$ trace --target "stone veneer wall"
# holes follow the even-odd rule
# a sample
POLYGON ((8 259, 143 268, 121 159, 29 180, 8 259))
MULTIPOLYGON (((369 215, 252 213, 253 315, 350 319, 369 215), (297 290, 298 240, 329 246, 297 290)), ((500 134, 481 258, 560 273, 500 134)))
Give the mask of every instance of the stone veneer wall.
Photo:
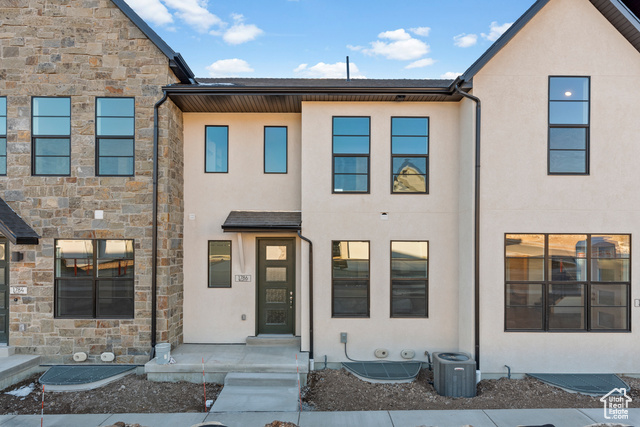
MULTIPOLYGON (((39 246, 13 246, 11 250, 25 252, 24 261, 11 264, 10 285, 28 287, 27 296, 11 295, 10 343, 18 353, 41 354, 50 362, 70 362, 73 352, 86 351, 92 360, 99 360, 100 352, 113 351, 121 363, 142 363, 148 360, 150 350, 153 138, 153 106, 162 96, 161 86, 177 81, 168 67, 168 58, 109 0, 13 0, 0 3, 0 96, 6 96, 8 107, 8 168, 6 177, 0 177, 0 196, 43 237, 39 246), (102 238, 135 240, 135 318, 126 320, 54 319, 54 242, 56 238, 102 238), (120 96, 135 97, 136 112, 135 177, 95 177, 95 97, 120 96), (71 177, 31 177, 31 96, 71 96, 71 177), (94 210, 104 210, 104 219, 94 219, 94 210)), ((182 339, 182 156, 181 112, 168 100, 161 109, 161 171, 159 232, 160 267, 158 279, 161 308, 158 313, 158 338, 177 343, 182 339)))

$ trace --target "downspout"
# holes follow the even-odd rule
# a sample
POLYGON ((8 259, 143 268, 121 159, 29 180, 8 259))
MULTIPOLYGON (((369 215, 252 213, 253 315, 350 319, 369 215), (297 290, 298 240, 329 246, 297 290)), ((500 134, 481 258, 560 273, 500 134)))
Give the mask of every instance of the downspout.
POLYGON ((309 358, 312 360, 313 358, 314 342, 313 323, 313 245, 312 241, 302 235, 299 229, 296 234, 303 240, 309 243, 309 322, 310 344, 309 358))
POLYGON ((151 344, 150 359, 155 358, 155 352, 157 325, 157 257, 158 235, 158 172, 159 150, 159 107, 167 100, 167 93, 163 89, 163 96, 154 106, 154 122, 153 145, 153 188, 152 209, 153 213, 152 226, 152 275, 151 279, 152 301, 151 326, 151 344))
POLYGON ((476 369, 480 369, 480 270, 480 173, 481 123, 481 102, 479 98, 462 91, 459 87, 460 81, 455 81, 454 91, 467 98, 472 100, 476 105, 475 155, 475 178, 474 201, 474 266, 474 293, 475 351, 476 369))

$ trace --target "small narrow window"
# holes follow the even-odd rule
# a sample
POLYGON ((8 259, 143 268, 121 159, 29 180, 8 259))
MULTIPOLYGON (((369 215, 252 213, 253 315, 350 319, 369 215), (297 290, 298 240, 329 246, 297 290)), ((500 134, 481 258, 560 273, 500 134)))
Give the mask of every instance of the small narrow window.
POLYGON ((32 102, 32 174, 37 175, 66 176, 70 175, 71 148, 70 143, 71 121, 71 103, 69 97, 33 97, 32 102))
POLYGON ((333 117, 333 193, 369 193, 369 164, 370 142, 370 117, 333 117))
POLYGON ((287 174, 287 127, 282 127, 266 126, 264 129, 264 173, 287 174))
POLYGON ((0 175, 7 175, 7 97, 0 97, 0 175))
POLYGON ((427 317, 428 313, 427 297, 428 293, 428 241, 391 241, 391 317, 427 317))
POLYGON ((228 173, 228 126, 205 126, 205 173, 228 173))
POLYGON ((428 138, 429 122, 427 117, 395 117, 391 119, 392 183, 392 193, 428 193, 428 138))
POLYGON ((369 242, 363 241, 332 241, 332 317, 369 317, 369 242))
POLYGON ((96 105, 96 174, 100 176, 134 176, 134 160, 135 146, 134 142, 135 132, 135 103, 133 98, 96 98, 96 105))
POLYGON ((588 77, 549 77, 549 103, 548 174, 589 174, 589 132, 590 86, 588 77))
POLYGON ((231 241, 209 241, 208 256, 208 288, 231 287, 231 241))

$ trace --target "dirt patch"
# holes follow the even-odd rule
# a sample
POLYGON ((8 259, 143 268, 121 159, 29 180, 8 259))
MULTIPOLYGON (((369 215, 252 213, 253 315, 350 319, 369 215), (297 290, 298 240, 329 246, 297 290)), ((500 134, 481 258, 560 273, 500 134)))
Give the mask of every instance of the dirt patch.
MULTIPOLYGON (((184 382, 171 383, 146 381, 146 375, 138 375, 132 374, 98 389, 75 392, 46 392, 45 386, 45 414, 125 413, 165 413, 188 412, 204 412, 204 395, 203 385, 184 382)), ((0 393, 0 414, 40 414, 42 402, 42 387, 37 381, 40 375, 36 375, 9 388, 0 393), (34 384, 34 390, 24 397, 8 395, 5 392, 34 384)), ((222 388, 220 384, 206 384, 207 399, 215 400, 222 388)))
MULTIPOLYGON (((452 398, 439 396, 431 384, 433 374, 427 370, 422 370, 415 382, 402 384, 373 384, 361 380, 345 370, 324 370, 310 373, 307 386, 304 391, 303 402, 313 410, 324 411, 422 410, 467 409, 513 409, 536 408, 599 408, 603 405, 596 397, 567 392, 529 377, 522 379, 513 379, 483 380, 478 385, 476 398, 452 398)), ((632 389, 629 396, 640 401, 640 379, 624 377, 623 379, 632 389)))

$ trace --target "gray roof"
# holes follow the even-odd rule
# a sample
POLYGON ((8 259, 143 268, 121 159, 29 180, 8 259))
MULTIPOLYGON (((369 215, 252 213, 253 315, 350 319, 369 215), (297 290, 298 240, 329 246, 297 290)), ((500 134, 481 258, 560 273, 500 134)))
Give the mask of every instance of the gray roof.
POLYGON ((0 198, 0 232, 9 239, 11 243, 21 245, 38 245, 40 236, 17 214, 4 200, 0 198))
POLYGON ((223 230, 227 232, 254 231, 296 231, 301 229, 301 212, 297 211, 231 211, 229 215, 222 226, 223 230))
POLYGON ((180 54, 176 52, 153 30, 149 26, 124 0, 111 0, 148 38, 151 41, 156 45, 169 60, 169 65, 176 76, 182 83, 189 83, 195 76, 180 54))
POLYGON ((259 88, 318 89, 322 88, 349 89, 358 89, 363 88, 378 89, 382 88, 423 89, 448 89, 453 81, 448 79, 352 79, 348 81, 344 79, 275 78, 196 78, 197 84, 203 87, 214 87, 218 89, 230 88, 259 88))

